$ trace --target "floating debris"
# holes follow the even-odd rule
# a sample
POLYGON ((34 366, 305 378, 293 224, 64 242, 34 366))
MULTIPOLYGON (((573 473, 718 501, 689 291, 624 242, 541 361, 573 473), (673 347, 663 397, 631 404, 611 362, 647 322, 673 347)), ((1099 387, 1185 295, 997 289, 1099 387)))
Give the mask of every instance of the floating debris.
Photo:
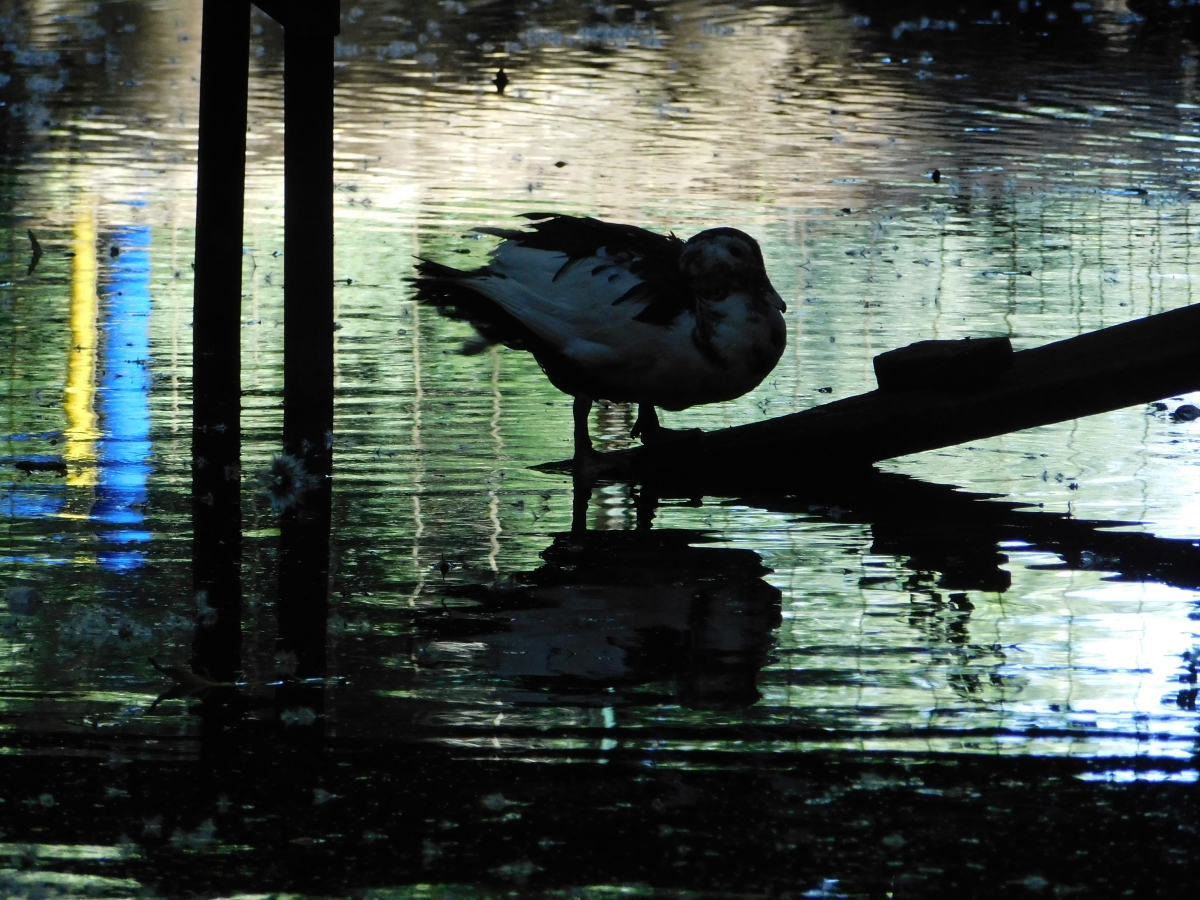
POLYGON ((480 801, 481 805, 487 810, 495 812, 503 811, 509 803, 502 793, 496 793, 483 796, 480 801))
POLYGON ((77 609, 63 621, 59 629, 60 641, 65 645, 75 644, 88 645, 97 649, 113 640, 126 645, 148 642, 153 636, 153 630, 118 611, 95 606, 86 606, 77 609))
POLYGON ((261 493, 269 498, 272 509, 277 512, 283 512, 297 505, 305 493, 317 485, 317 480, 307 472, 301 459, 286 453, 273 455, 268 471, 257 476, 258 480, 263 487, 261 493))
POLYGON ((294 651, 288 650, 281 650, 275 654, 273 661, 276 673, 288 677, 294 676, 299 664, 297 656, 294 651))
MULTIPOLYGON (((571 34, 553 28, 531 27, 520 33, 525 45, 531 49, 546 47, 598 48, 620 50, 636 47, 655 49, 663 47, 663 37, 655 27, 634 23, 613 24, 603 23, 598 25, 581 27, 571 34)), ((704 26, 706 33, 716 36, 727 36, 733 33, 727 26, 716 26, 709 23, 704 26)))
POLYGON ((209 848, 215 843, 216 827, 212 819, 207 819, 193 832, 188 832, 177 828, 170 839, 172 845, 181 850, 203 850, 209 848))
POLYGON ((284 710, 279 717, 280 722, 286 727, 305 726, 309 726, 316 722, 317 718, 315 711, 307 707, 298 707, 300 708, 284 710))
POLYGON ((528 859, 523 859, 496 867, 489 871, 501 878, 512 881, 519 886, 523 886, 533 874, 543 869, 528 859))
POLYGON ((149 709, 153 709, 164 700, 186 697, 192 697, 203 700, 213 688, 232 688, 236 686, 231 682, 222 682, 212 679, 207 671, 202 669, 200 674, 181 667, 160 665, 153 657, 147 657, 150 664, 159 672, 174 680, 176 684, 158 696, 149 709))
POLYGON ((443 846, 426 838, 422 842, 422 862, 424 867, 428 868, 432 866, 443 853, 443 846))
POLYGON ((504 70, 502 66, 493 80, 498 92, 496 93, 503 94, 505 89, 509 82, 509 79, 504 70))
POLYGON ((60 459, 20 459, 13 463, 14 468, 28 474, 36 472, 50 472, 60 476, 65 476, 68 470, 67 465, 60 459))
POLYGON ((381 60, 390 59, 399 59, 416 54, 418 47, 416 43, 406 41, 396 40, 384 47, 380 48, 377 52, 377 58, 381 60))
POLYGON ((138 859, 142 857, 141 851, 137 844, 126 834, 122 833, 119 838, 118 845, 120 858, 124 860, 129 860, 138 859))
POLYGON ((211 627, 215 625, 219 616, 219 611, 208 603, 208 592, 204 590, 196 591, 195 599, 196 611, 196 623, 205 627, 211 627))
POLYGON ((43 604, 43 599, 41 593, 37 588, 28 586, 15 585, 7 588, 4 595, 7 606, 9 612, 16 615, 30 615, 38 611, 43 604))
POLYGON ((43 255, 43 249, 31 229, 27 233, 31 243, 32 253, 31 261, 27 271, 27 277, 32 275, 43 255))

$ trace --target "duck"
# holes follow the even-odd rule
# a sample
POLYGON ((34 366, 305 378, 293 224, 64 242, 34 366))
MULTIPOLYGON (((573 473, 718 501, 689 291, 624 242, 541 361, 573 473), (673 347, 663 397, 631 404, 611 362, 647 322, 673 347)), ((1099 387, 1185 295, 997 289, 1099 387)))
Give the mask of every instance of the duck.
POLYGON ((732 227, 708 228, 685 240, 635 226, 555 213, 528 213, 523 228, 475 228, 476 232, 502 238, 483 267, 463 271, 429 259, 417 258, 416 297, 446 316, 473 324, 479 339, 464 345, 464 353, 478 352, 498 344, 531 353, 555 388, 573 397, 575 463, 601 456, 593 449, 587 425, 591 408, 596 401, 637 404, 638 414, 630 435, 646 445, 662 444, 679 435, 660 424, 656 408, 672 411, 735 399, 756 388, 778 363, 786 346, 785 303, 768 278, 760 246, 752 236, 732 227))

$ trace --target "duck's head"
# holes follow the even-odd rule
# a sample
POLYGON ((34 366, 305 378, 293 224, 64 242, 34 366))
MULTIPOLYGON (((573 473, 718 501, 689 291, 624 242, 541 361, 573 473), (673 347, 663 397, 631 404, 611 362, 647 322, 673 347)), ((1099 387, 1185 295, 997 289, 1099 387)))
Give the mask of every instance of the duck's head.
POLYGON ((699 232, 685 243, 680 259, 680 272, 690 288, 701 298, 722 299, 734 293, 742 292, 783 313, 787 306, 769 281, 758 243, 751 236, 735 228, 721 227, 699 232))

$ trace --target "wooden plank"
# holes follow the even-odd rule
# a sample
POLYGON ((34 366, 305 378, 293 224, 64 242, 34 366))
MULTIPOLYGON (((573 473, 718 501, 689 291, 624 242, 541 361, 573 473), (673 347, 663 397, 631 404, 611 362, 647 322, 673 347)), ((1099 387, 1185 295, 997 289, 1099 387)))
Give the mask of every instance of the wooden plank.
POLYGON ((242 247, 250 23, 249 0, 205 0, 203 7, 195 241, 195 269, 192 336, 193 344, 193 583, 196 592, 214 612, 199 618, 194 639, 193 666, 220 680, 231 680, 240 667, 241 621, 240 368, 242 247))
MULTIPOLYGON (((296 655, 298 679, 319 678, 325 671, 333 458, 334 381, 334 42, 339 16, 339 0, 306 0, 288 3, 284 36, 284 227, 284 399, 283 440, 285 452, 302 464, 311 484, 280 517, 279 600, 279 647, 296 655)), ((279 708, 322 709, 320 686, 299 684, 280 687, 279 708)))
POLYGON ((706 433, 695 433, 672 443, 607 454, 599 474, 602 479, 670 482, 765 478, 779 480, 817 476, 829 470, 867 466, 878 461, 1118 409, 1200 389, 1200 304, 1128 322, 1011 355, 1011 367, 981 384, 965 389, 955 382, 940 388, 874 391, 782 417, 706 433))
POLYGON ((1013 352, 1010 340, 1006 337, 996 338, 922 341, 878 355, 872 360, 878 388, 887 391, 905 391, 926 388, 940 389, 948 387, 958 390, 983 386, 1011 368, 1013 352))

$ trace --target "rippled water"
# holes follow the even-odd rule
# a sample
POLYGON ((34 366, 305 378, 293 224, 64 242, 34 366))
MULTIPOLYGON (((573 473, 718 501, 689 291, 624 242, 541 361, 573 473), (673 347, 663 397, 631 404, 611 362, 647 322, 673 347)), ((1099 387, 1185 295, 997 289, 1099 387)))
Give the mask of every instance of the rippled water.
MULTIPOLYGON (((1019 349, 1192 303, 1192 202, 1200 188, 1200 103, 1195 46, 1116 2, 1073 4, 1051 21, 1013 12, 903 14, 886 6, 798 2, 785 7, 674 2, 610 7, 569 2, 400 4, 343 2, 336 94, 337 380, 333 561, 324 733, 332 739, 421 741, 540 760, 670 752, 675 766, 722 766, 763 750, 1157 758, 1163 779, 1193 780, 1200 526, 1200 423, 1171 416, 1190 396, 889 462, 880 484, 832 486, 817 496, 665 502, 641 532, 636 488, 598 487, 588 509, 589 542, 570 537, 571 485, 530 467, 570 454, 570 408, 528 357, 512 351, 460 355, 470 329, 414 305, 409 280, 416 255, 464 266, 482 261, 495 240, 470 232, 532 210, 587 214, 685 235, 723 223, 759 237, 773 283, 788 302, 789 350, 764 385, 739 401, 667 415, 666 424, 713 428, 776 416, 873 389, 872 356, 919 339, 1007 335, 1019 349), (936 482, 1003 496, 1024 509, 931 487, 936 482), (511 80, 502 95, 491 82, 501 65, 511 80)), ((171 684, 144 661, 186 662, 196 613, 190 571, 190 303, 200 4, 4 3, 0 209, 0 585, 6 589, 0 719, 12 749, 40 735, 117 735, 132 754, 196 753, 204 726, 181 699, 153 700, 171 684), (46 253, 30 274, 30 230, 46 253)), ((256 10, 253 22, 243 318, 245 694, 264 698, 293 661, 275 654, 278 522, 256 479, 280 445, 282 370, 282 30, 256 10)), ((630 446, 631 410, 616 405, 596 413, 602 448, 630 446)), ((199 819, 179 839, 203 845, 199 819)), ((245 715, 272 721, 270 700, 245 715)))

